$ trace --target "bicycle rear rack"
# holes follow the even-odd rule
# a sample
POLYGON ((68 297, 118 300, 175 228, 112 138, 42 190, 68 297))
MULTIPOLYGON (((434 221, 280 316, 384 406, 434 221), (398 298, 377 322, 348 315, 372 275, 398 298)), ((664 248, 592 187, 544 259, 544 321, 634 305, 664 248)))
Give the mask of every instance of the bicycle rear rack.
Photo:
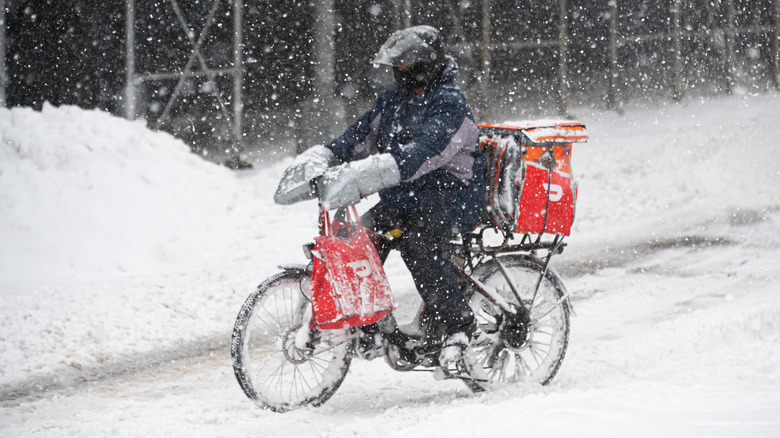
POLYGON ((523 234, 518 244, 510 244, 510 241, 514 239, 515 235, 513 233, 500 230, 494 227, 482 227, 479 231, 463 233, 463 241, 462 246, 469 254, 482 254, 490 256, 495 256, 502 253, 523 252, 532 254, 536 251, 541 250, 547 250, 549 255, 561 253, 566 245, 563 241, 564 236, 559 235, 555 235, 552 240, 542 240, 545 235, 541 234, 537 235, 523 234), (503 241, 500 245, 486 246, 484 235, 487 230, 496 230, 503 235, 503 241))
MULTIPOLYGON (((532 306, 544 277, 547 273, 552 256, 561 253, 566 245, 561 235, 555 235, 552 240, 543 241, 543 234, 538 234, 535 238, 525 233, 518 244, 508 244, 514 237, 511 232, 500 231, 504 237, 503 243, 496 246, 484 246, 484 232, 495 227, 485 227, 476 232, 464 233, 461 247, 463 259, 463 266, 458 267, 458 271, 469 278, 464 269, 465 265, 472 271, 486 256, 493 258, 497 261, 499 269, 516 298, 521 302, 516 286, 509 276, 500 260, 497 256, 502 254, 515 253, 525 253, 536 257, 536 250, 546 250, 543 265, 533 289, 533 294, 530 301, 532 306)), ((470 279, 475 286, 481 289, 480 285, 472 279, 470 279)))

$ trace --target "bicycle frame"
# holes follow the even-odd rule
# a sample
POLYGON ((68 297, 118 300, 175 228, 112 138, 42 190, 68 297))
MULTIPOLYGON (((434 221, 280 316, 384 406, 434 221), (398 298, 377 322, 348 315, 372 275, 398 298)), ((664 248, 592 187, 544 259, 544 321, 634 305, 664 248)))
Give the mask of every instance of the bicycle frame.
MULTIPOLYGON (((488 226, 479 227, 474 231, 463 233, 461 243, 451 243, 452 256, 451 261, 459 277, 475 288, 475 290, 504 311, 514 315, 518 311, 501 297, 470 275, 479 265, 495 259, 500 271, 516 300, 529 311, 533 307, 538 291, 547 272, 553 255, 561 253, 566 245, 562 236, 554 236, 552 240, 544 241, 542 234, 535 237, 525 233, 517 244, 508 243, 514 238, 513 234, 488 226), (543 267, 534 286, 531 300, 524 303, 518 291, 518 287, 511 279, 501 261, 499 256, 507 254, 527 254, 535 256, 536 252, 541 250, 547 251, 544 257, 543 267), (503 242, 496 246, 486 246, 484 234, 489 230, 497 230, 503 235, 503 242)), ((380 257, 383 263, 394 246, 390 238, 379 236, 391 243, 384 246, 380 257)), ((304 251, 307 258, 311 261, 314 243, 304 245, 304 251)), ((302 269, 310 271, 311 265, 307 266, 299 265, 285 267, 279 266, 284 269, 302 269)), ((569 301, 568 295, 562 299, 569 301)))
MULTIPOLYGON (((475 330, 466 355, 455 363, 442 366, 439 359, 445 338, 431 309, 422 304, 415 320, 400 327, 392 317, 371 325, 324 329, 312 324, 314 307, 310 283, 312 264, 279 266, 285 271, 266 279, 245 301, 236 320, 231 341, 231 352, 234 373, 244 393, 259 406, 281 412, 307 405, 318 406, 330 398, 344 380, 353 356, 369 360, 382 356, 387 364, 396 371, 433 372, 436 379, 460 379, 475 393, 522 381, 546 384, 557 373, 568 343, 570 303, 568 293, 557 275, 549 266, 551 257, 561 251, 564 245, 560 236, 543 242, 541 237, 522 236, 516 245, 506 233, 502 244, 493 246, 485 245, 496 236, 485 237, 484 226, 462 235, 448 249, 458 282, 475 316, 475 330), (536 251, 547 251, 546 255, 538 258, 536 251)), ((398 248, 402 234, 391 233, 382 249, 398 248)), ((311 260, 312 245, 306 245, 305 252, 311 260)))
POLYGON ((535 240, 528 234, 524 234, 519 244, 510 245, 509 241, 514 237, 511 233, 502 232, 504 238, 503 243, 497 246, 484 246, 484 233, 494 227, 485 227, 476 232, 464 233, 462 244, 453 244, 455 254, 463 254, 462 263, 453 262, 456 269, 462 279, 469 282, 477 291, 506 312, 513 314, 517 312, 501 298, 482 285, 466 271, 473 272, 476 267, 489 260, 495 260, 503 277, 519 304, 524 305, 517 288, 509 276, 498 255, 514 253, 523 253, 535 255, 536 251, 543 250, 547 251, 544 261, 543 268, 534 286, 532 298, 526 308, 530 309, 534 304, 539 288, 544 277, 547 273, 552 256, 561 253, 566 245, 563 241, 563 236, 555 236, 552 241, 542 241, 542 235, 538 235, 535 240))

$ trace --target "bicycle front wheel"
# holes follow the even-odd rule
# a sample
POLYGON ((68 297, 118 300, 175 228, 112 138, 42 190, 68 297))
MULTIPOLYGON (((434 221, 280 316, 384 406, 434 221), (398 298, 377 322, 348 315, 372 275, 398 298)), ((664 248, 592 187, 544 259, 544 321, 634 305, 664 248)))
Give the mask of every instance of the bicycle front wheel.
POLYGON ((463 380, 474 391, 493 390, 503 386, 520 382, 547 384, 555 375, 560 367, 567 348, 569 335, 570 312, 567 292, 559 276, 550 268, 542 278, 537 292, 533 293, 544 267, 542 261, 534 257, 522 255, 506 255, 489 261, 477 267, 472 275, 484 288, 497 296, 492 299, 475 290, 468 297, 477 322, 477 331, 459 367, 472 378, 463 380), (515 312, 506 312, 497 305, 496 298, 508 304, 515 312))
POLYGON ((309 272, 292 270, 275 275, 264 282, 246 300, 237 318, 232 335, 231 350, 234 372, 239 384, 247 396, 260 407, 278 412, 284 412, 307 405, 319 406, 330 398, 338 388, 347 374, 354 352, 350 329, 317 331, 308 328, 311 312, 309 272))

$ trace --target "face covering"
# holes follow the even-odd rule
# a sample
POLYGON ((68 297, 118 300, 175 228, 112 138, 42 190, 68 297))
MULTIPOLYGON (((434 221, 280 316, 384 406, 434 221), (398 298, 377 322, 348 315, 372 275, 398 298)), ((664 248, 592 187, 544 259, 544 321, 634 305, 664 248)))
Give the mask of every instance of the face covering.
POLYGON ((406 96, 409 97, 417 94, 418 90, 426 85, 433 77, 433 66, 427 63, 419 63, 403 71, 394 68, 393 72, 395 80, 403 91, 406 96))

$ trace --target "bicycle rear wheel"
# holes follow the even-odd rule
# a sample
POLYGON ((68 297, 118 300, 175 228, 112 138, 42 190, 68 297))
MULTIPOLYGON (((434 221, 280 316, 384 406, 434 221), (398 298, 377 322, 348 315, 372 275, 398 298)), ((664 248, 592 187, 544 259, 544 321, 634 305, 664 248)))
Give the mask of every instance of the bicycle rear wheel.
POLYGON ((474 391, 492 390, 511 384, 522 382, 546 384, 554 377, 560 367, 568 345, 570 312, 567 292, 559 276, 549 268, 545 275, 534 298, 534 289, 544 268, 543 262, 535 257, 523 255, 504 255, 477 267, 472 275, 486 289, 496 294, 517 311, 512 314, 505 312, 492 300, 472 289, 469 299, 477 324, 477 330, 464 358, 459 364, 461 370, 472 378, 463 380, 474 391), (501 269, 500 262, 520 297, 522 306, 518 301, 501 269))
POLYGON ((353 342, 350 329, 313 331, 309 334, 308 324, 311 316, 309 272, 291 270, 276 275, 263 282, 246 300, 235 323, 232 337, 231 350, 234 372, 239 384, 247 396, 260 407, 278 412, 284 412, 307 405, 319 406, 330 398, 338 388, 347 374, 354 352, 353 342), (301 330, 309 341, 305 347, 301 347, 301 330))

